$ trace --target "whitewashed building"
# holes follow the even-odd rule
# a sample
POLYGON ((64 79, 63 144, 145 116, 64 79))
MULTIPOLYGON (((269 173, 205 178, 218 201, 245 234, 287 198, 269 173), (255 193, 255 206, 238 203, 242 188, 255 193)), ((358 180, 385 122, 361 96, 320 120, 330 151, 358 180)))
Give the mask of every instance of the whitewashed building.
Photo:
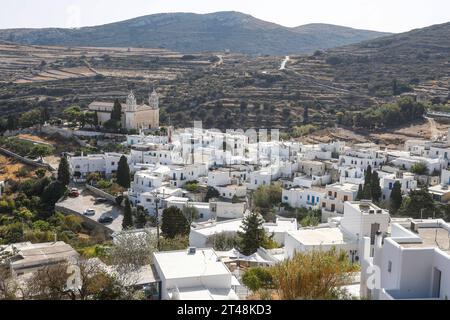
POLYGON ((282 202, 289 205, 291 208, 296 208, 319 209, 323 198, 325 195, 325 190, 316 188, 293 188, 289 189, 282 189, 282 202))
POLYGON ((407 172, 402 173, 384 175, 380 180, 380 183, 382 191, 382 200, 390 200, 391 193, 395 183, 400 182, 402 194, 407 194, 411 191, 417 189, 417 182, 415 179, 415 175, 407 172))
POLYGON ((409 228, 396 223, 392 224, 390 237, 384 238, 381 234, 376 237, 375 248, 371 249, 370 238, 364 238, 363 254, 361 264, 361 296, 375 300, 448 300, 450 296, 450 254, 449 239, 450 225, 442 220, 427 220, 423 221, 413 221, 409 228))
POLYGON ((348 201, 352 201, 356 200, 357 195, 359 187, 358 185, 347 183, 337 183, 330 185, 326 186, 325 190, 325 194, 322 198, 321 209, 322 207, 322 221, 325 222, 331 217, 342 216, 344 213, 344 203, 348 201))
POLYGON ((233 287, 240 284, 221 260, 213 249, 203 249, 189 248, 188 250, 165 252, 153 252, 153 259, 156 271, 161 281, 161 298, 164 300, 239 300, 233 287))
POLYGON ((329 250, 333 248, 346 251, 352 262, 358 262, 360 258, 361 246, 364 237, 369 237, 373 242, 378 231, 383 234, 387 234, 390 218, 389 213, 381 209, 369 201, 363 201, 359 202, 345 202, 344 216, 340 219, 340 223, 333 222, 326 226, 322 226, 315 228, 304 228, 297 231, 287 231, 285 239, 285 254, 287 258, 292 256, 297 252, 301 252, 315 250, 329 250))

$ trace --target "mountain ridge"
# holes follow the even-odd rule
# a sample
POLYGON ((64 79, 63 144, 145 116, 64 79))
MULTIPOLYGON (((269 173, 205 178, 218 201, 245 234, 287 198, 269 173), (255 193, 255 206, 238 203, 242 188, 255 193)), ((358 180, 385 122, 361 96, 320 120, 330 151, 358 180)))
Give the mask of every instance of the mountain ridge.
POLYGON ((256 18, 250 15, 234 11, 226 11, 207 14, 183 13, 165 13, 149 15, 97 26, 91 26, 78 29, 51 28, 33 29, 20 28, 0 30, 0 40, 30 45, 47 45, 109 47, 129 47, 164 48, 184 53, 215 52, 229 51, 233 52, 256 55, 261 54, 278 55, 295 54, 310 54, 317 50, 322 50, 347 45, 388 35, 388 33, 366 30, 360 30, 347 27, 325 24, 311 24, 290 28, 256 18))

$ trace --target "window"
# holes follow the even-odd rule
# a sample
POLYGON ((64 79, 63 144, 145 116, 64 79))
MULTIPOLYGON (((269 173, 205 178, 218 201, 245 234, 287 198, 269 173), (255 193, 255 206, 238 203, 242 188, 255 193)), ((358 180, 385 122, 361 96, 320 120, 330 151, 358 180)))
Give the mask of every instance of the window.
POLYGON ((389 261, 388 264, 388 272, 391 273, 392 269, 392 261, 389 261))
POLYGON ((284 200, 288 200, 288 196, 284 196, 284 200))
POLYGON ((111 162, 111 165, 114 166, 115 164, 115 162, 111 162))

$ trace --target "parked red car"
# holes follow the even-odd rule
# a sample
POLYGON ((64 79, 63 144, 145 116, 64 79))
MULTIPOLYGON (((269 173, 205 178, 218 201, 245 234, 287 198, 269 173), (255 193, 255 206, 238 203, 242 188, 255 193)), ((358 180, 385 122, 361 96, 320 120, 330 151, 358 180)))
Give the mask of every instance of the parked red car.
POLYGON ((79 196, 80 194, 78 189, 74 188, 72 188, 69 193, 69 196, 75 198, 79 196))

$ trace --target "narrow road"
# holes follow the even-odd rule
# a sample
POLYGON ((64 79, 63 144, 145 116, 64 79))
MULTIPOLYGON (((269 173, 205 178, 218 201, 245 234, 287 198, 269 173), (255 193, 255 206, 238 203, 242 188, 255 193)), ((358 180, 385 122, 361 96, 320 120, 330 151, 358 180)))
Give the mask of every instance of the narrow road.
POLYGON ((286 69, 286 65, 287 63, 290 59, 289 55, 288 57, 287 55, 283 61, 282 60, 281 66, 279 70, 282 71, 280 70, 284 70, 286 69))
POLYGON ((220 60, 214 64, 213 67, 216 68, 220 66, 224 63, 224 60, 222 55, 217 55, 217 58, 220 60))
POLYGON ((439 140, 440 136, 440 133, 438 129, 437 128, 436 123, 434 119, 429 117, 426 117, 430 125, 430 130, 431 140, 435 141, 439 140))

